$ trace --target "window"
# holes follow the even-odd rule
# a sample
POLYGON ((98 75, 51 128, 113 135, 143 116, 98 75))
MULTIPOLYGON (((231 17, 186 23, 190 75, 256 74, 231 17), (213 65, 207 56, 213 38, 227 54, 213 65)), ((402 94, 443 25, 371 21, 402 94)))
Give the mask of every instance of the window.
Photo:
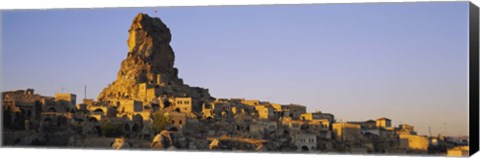
POLYGON ((172 120, 172 124, 175 124, 175 122, 176 121, 172 120))
POLYGON ((179 124, 182 125, 182 120, 179 120, 179 124))
POLYGON ((134 107, 134 112, 139 112, 143 111, 143 105, 141 105, 135 104, 134 107))

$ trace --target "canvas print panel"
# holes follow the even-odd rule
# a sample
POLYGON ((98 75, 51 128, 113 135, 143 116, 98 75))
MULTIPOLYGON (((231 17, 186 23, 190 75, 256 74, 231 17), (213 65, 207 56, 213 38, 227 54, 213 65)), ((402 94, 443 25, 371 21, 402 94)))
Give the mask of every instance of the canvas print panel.
POLYGON ((229 151, 268 152, 331 153, 458 156, 468 154, 468 98, 467 94, 468 40, 468 2, 430 2, 426 3, 383 3, 249 6, 185 7, 43 10, 3 11, 3 87, 2 91, 3 127, 2 131, 3 145, 19 147, 49 147, 115 149, 229 151))

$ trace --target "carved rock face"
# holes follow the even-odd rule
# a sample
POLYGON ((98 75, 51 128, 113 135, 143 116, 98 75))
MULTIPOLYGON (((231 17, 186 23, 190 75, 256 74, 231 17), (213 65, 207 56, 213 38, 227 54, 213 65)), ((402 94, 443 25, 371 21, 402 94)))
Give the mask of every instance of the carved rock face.
POLYGON ((174 67, 174 53, 169 44, 171 40, 171 36, 169 28, 158 18, 152 18, 145 14, 138 14, 133 21, 130 29, 129 30, 129 38, 127 43, 129 47, 129 51, 126 59, 122 62, 120 70, 117 77, 117 80, 132 80, 136 83, 141 83, 146 82, 155 83, 159 74, 162 74, 172 81, 177 81, 179 80, 174 67))
POLYGON ((156 74, 160 73, 165 74, 172 75, 172 77, 177 77, 174 73, 174 54, 172 49, 169 44, 171 40, 171 36, 169 28, 158 18, 152 18, 145 14, 138 14, 135 18, 129 30, 129 37, 128 42, 129 50, 129 54, 126 61, 133 61, 133 63, 129 62, 123 67, 127 68, 138 63, 145 64, 141 66, 147 67, 147 72, 156 73, 156 74))
POLYGON ((117 75, 117 80, 115 81, 101 92, 98 97, 98 100, 109 100, 113 98, 117 99, 126 98, 133 99, 136 95, 137 89, 136 91, 137 84, 143 83, 147 83, 151 85, 158 85, 162 86, 167 85, 183 85, 182 80, 178 78, 178 70, 173 67, 174 63, 174 53, 169 44, 171 40, 171 36, 169 28, 158 18, 153 18, 141 13, 135 17, 129 30, 129 38, 127 42, 129 49, 129 51, 126 59, 122 61, 120 69, 117 75))
POLYGON ((141 100, 141 94, 138 94, 139 90, 139 84, 147 84, 147 87, 158 87, 170 90, 163 91, 171 91, 173 86, 178 94, 187 94, 197 100, 201 97, 210 98, 208 91, 197 88, 192 88, 184 84, 182 79, 178 78, 178 70, 174 66, 174 52, 169 44, 171 40, 171 36, 169 28, 158 18, 153 18, 141 13, 135 17, 129 30, 129 36, 127 43, 129 48, 127 58, 122 61, 120 69, 117 75, 117 80, 113 82, 100 93, 98 97, 98 101, 117 101, 121 99, 134 99, 141 100))

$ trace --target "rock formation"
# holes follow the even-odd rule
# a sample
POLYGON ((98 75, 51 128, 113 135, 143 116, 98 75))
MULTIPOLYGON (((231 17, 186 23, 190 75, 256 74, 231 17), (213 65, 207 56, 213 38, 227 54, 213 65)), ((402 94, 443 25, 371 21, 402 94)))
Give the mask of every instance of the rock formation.
POLYGON ((168 131, 164 130, 163 131, 156 135, 152 141, 151 146, 154 149, 168 149, 172 147, 173 147, 173 140, 170 133, 168 131))
POLYGON ((185 96, 192 97, 194 103, 198 104, 203 100, 210 98, 210 96, 207 89, 195 87, 190 87, 182 82, 184 81, 178 77, 178 69, 174 67, 174 62, 175 56, 173 50, 169 44, 171 40, 171 36, 169 28, 158 18, 153 18, 141 13, 135 17, 129 30, 129 38, 127 42, 129 48, 127 58, 122 61, 120 69, 117 75, 117 79, 100 93, 98 97, 99 101, 115 102, 121 99, 127 99, 140 100, 146 102, 151 102, 151 99, 146 100, 143 89, 154 88, 155 98, 163 95, 174 96, 185 96))
POLYGON ((114 149, 123 149, 130 148, 130 144, 129 144, 125 142, 125 138, 121 137, 119 138, 115 138, 114 141, 111 146, 114 149))
POLYGON ((209 149, 211 150, 216 149, 220 149, 220 141, 217 139, 216 139, 212 140, 212 141, 209 145, 209 149))

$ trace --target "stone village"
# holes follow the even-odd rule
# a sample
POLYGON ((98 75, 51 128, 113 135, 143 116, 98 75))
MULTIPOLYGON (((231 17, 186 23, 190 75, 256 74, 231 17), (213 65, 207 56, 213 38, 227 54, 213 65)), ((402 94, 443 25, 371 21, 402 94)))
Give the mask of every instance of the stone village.
POLYGON ((186 85, 178 76, 178 69, 174 67, 174 53, 169 44, 171 39, 170 30, 159 18, 153 18, 140 12, 135 18, 129 31, 130 36, 127 42, 129 49, 126 60, 122 61, 116 80, 110 84, 101 92, 96 100, 86 98, 78 103, 76 94, 64 93, 57 93, 54 97, 37 94, 31 89, 2 92, 3 123, 2 144, 6 146, 62 147, 75 148, 176 150, 193 150, 287 152, 377 154, 424 154, 457 156, 468 155, 468 138, 449 137, 440 135, 432 136, 418 135, 413 126, 408 124, 393 125, 389 118, 378 118, 365 121, 338 121, 333 114, 320 111, 307 111, 307 106, 294 104, 281 104, 264 101, 241 98, 215 98, 209 95, 208 89, 186 85))

